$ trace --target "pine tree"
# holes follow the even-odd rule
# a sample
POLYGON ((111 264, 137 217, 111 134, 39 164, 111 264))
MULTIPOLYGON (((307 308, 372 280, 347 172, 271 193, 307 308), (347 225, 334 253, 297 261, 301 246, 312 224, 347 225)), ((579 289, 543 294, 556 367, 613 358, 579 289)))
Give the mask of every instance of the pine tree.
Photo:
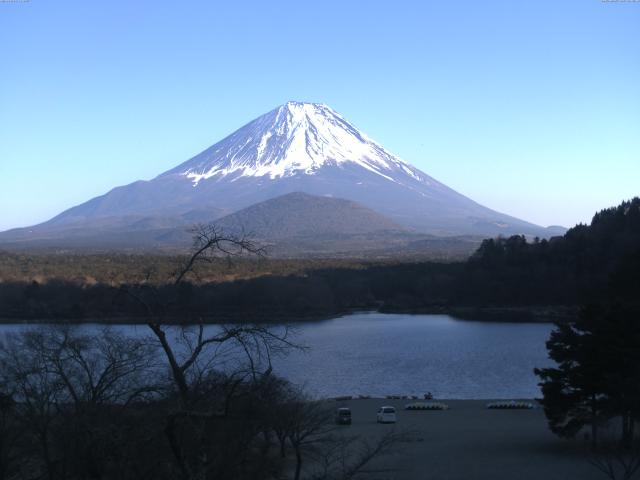
POLYGON ((622 421, 622 444, 630 445, 634 437, 633 425, 640 417, 640 317, 634 309, 618 306, 608 308, 593 306, 584 309, 577 321, 566 324, 558 324, 547 343, 550 358, 557 363, 557 367, 534 370, 540 377, 543 396, 542 402, 551 430, 562 437, 574 437, 584 426, 591 426, 593 443, 597 443, 597 429, 599 424, 618 416, 622 421))

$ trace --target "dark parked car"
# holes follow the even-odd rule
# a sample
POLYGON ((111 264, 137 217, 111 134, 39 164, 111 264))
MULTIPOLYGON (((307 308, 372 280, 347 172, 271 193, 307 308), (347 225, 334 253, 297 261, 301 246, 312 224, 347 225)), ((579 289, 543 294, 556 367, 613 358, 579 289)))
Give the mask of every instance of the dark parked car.
POLYGON ((351 411, 349 408, 343 407, 341 408, 336 409, 335 414, 335 423, 338 424, 349 424, 349 426, 352 422, 351 417, 351 411))

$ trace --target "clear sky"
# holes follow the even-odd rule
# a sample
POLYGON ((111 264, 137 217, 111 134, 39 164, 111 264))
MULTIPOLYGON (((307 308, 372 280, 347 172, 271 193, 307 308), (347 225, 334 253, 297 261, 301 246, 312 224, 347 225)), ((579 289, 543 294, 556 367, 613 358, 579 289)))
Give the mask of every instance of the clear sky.
POLYGON ((291 99, 328 104, 385 147, 437 179, 488 207, 543 225, 587 222, 595 211, 640 194, 640 3, 591 0, 347 1, 293 2, 117 0, 97 1, 36 0, 11 2, 0 1, 0 230, 37 223, 116 186, 153 177, 196 154, 254 118, 291 99))

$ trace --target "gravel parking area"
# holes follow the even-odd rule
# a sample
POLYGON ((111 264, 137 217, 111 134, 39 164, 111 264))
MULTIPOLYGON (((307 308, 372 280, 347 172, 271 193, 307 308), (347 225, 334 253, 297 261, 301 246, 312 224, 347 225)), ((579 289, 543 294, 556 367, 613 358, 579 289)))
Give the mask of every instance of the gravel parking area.
POLYGON ((371 442, 388 431, 412 431, 411 438, 398 444, 393 454, 380 458, 371 466, 389 471, 381 473, 370 473, 362 477, 380 479, 400 479, 471 480, 475 479, 508 480, 580 480, 603 479, 602 474, 589 464, 587 455, 588 443, 584 439, 568 440, 559 439, 549 431, 541 407, 530 410, 488 410, 485 405, 490 401, 468 400, 439 400, 449 405, 450 409, 443 411, 405 411, 403 406, 413 400, 360 399, 334 402, 336 407, 345 406, 352 408, 353 425, 343 427, 345 434, 362 436, 371 442), (396 425, 376 424, 376 412, 381 405, 396 406, 398 421, 396 425))

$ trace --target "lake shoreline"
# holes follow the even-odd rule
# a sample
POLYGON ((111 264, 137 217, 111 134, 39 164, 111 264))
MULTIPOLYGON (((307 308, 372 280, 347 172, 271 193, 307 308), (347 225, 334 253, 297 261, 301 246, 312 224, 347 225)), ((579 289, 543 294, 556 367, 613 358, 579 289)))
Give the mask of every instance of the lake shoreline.
MULTIPOLYGON (((215 316, 192 318, 168 317, 160 319, 159 323, 167 325, 206 325, 239 323, 274 324, 313 322, 324 321, 347 315, 365 313, 420 315, 449 315, 459 320, 483 322, 528 323, 561 323, 570 321, 576 317, 580 307, 567 305, 509 306, 453 306, 437 305, 425 307, 406 307, 386 305, 376 307, 363 307, 342 309, 334 311, 312 312, 306 314, 277 312, 258 315, 254 312, 221 312, 215 316)), ((92 318, 38 318, 0 317, 0 324, 79 324, 124 325, 143 325, 151 321, 159 321, 148 317, 120 316, 122 317, 92 318)))
POLYGON ((395 307, 384 307, 378 310, 380 313, 409 314, 445 314, 463 320, 485 322, 528 323, 549 323, 566 322, 575 318, 579 311, 579 307, 566 305, 537 305, 533 306, 438 306, 422 308, 414 308, 406 309, 395 307))

